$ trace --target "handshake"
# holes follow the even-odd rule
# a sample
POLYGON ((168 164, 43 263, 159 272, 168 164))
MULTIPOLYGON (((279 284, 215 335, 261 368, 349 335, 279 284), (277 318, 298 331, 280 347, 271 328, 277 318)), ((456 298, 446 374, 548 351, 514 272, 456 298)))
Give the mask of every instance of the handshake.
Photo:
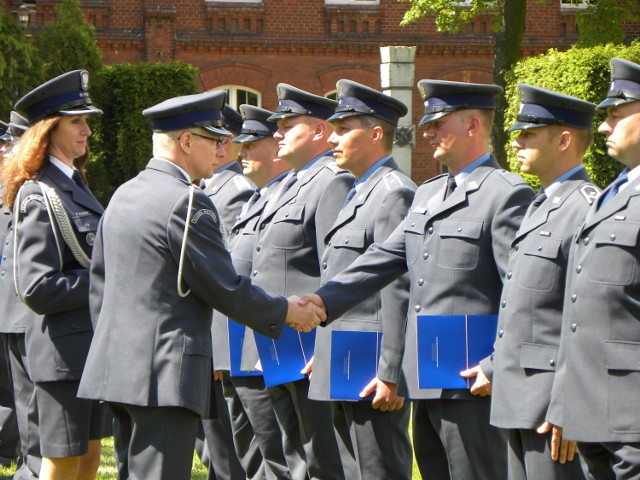
POLYGON ((288 297, 288 307, 286 321, 287 325, 300 332, 309 332, 326 320, 327 316, 326 307, 321 297, 316 294, 306 294, 301 298, 295 295, 288 297))

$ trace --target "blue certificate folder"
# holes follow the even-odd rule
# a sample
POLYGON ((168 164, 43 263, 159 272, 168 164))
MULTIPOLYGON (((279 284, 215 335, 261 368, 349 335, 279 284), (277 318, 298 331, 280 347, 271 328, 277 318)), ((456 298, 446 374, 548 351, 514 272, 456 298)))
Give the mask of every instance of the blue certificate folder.
POLYGON ((251 371, 241 370, 240 365, 241 367, 242 352, 246 328, 245 326, 228 318, 229 345, 230 361, 230 377, 262 376, 262 373, 258 371, 251 371))
POLYGON ((372 379, 376 377, 381 345, 382 332, 346 331, 333 330, 331 336, 330 395, 331 400, 364 400, 358 395, 362 390, 372 379))
POLYGON ((476 365, 484 358, 492 353, 495 339, 497 324, 497 315, 471 315, 433 316, 425 315, 417 317, 418 384, 419 388, 456 389, 465 389, 470 387, 469 380, 460 376, 460 372, 476 365))
POLYGON ((302 333, 285 326, 279 339, 275 340, 256 333, 255 337, 263 372, 264 382, 267 387, 274 386, 306 378, 300 371, 313 356, 315 343, 315 330, 308 333, 302 333))

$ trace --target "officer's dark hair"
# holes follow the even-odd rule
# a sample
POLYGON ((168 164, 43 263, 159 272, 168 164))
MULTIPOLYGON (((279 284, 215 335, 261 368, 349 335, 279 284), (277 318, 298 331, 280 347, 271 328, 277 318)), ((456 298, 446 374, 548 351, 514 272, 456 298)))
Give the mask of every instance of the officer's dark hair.
POLYGON ((362 127, 366 129, 371 129, 377 126, 381 127, 383 134, 383 145, 386 150, 390 152, 392 151, 396 130, 396 126, 387 121, 371 115, 361 115, 356 118, 359 118, 362 127))
POLYGON ((593 133, 592 129, 583 129, 573 128, 572 131, 574 137, 576 141, 576 146, 580 152, 584 154, 593 141, 593 133))

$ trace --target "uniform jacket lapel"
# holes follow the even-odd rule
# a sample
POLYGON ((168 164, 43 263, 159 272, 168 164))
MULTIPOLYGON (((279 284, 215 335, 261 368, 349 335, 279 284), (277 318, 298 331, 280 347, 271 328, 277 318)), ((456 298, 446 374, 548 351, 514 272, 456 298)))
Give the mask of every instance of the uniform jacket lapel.
POLYGON ((86 192, 76 184, 73 180, 68 177, 58 168, 50 163, 44 167, 41 179, 47 184, 54 185, 62 191, 69 192, 74 202, 87 208, 100 215, 104 212, 104 209, 94 196, 86 192))
POLYGON ((345 224, 349 222, 355 217, 358 210, 367 200, 370 194, 375 188, 384 178, 387 174, 395 170, 400 170, 395 161, 391 159, 378 168, 363 184, 360 189, 350 202, 340 211, 332 227, 325 238, 325 242, 332 236, 334 232, 345 224))
POLYGON ((590 228, 605 219, 612 216, 615 213, 627 207, 628 204, 631 198, 640 195, 640 177, 627 185, 625 189, 599 209, 598 208, 599 201, 606 193, 610 187, 603 191, 598 200, 591 207, 587 215, 584 226, 582 230, 590 228))
POLYGON ((215 180, 205 189, 205 193, 210 196, 214 195, 229 182, 233 177, 239 173, 242 174, 242 169, 240 165, 235 161, 234 164, 230 166, 223 171, 218 174, 214 174, 215 180))

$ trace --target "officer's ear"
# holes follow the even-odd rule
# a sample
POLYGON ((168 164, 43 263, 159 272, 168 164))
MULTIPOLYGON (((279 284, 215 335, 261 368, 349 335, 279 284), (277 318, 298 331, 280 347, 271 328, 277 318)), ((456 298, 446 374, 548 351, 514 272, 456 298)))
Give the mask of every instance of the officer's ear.
POLYGON ((559 134, 557 140, 557 147, 559 151, 566 151, 570 147, 573 142, 573 137, 571 132, 567 130, 562 130, 559 134))
POLYGON ((383 141, 384 136, 384 132, 382 127, 378 125, 375 125, 371 130, 371 138, 373 143, 377 143, 383 141))
POLYGON ((183 131, 179 136, 177 140, 179 147, 185 154, 190 152, 193 140, 193 136, 191 132, 187 131, 183 131))
POLYGON ((314 136, 314 140, 327 140, 335 128, 329 123, 325 121, 319 120, 318 119, 313 130, 314 136))

